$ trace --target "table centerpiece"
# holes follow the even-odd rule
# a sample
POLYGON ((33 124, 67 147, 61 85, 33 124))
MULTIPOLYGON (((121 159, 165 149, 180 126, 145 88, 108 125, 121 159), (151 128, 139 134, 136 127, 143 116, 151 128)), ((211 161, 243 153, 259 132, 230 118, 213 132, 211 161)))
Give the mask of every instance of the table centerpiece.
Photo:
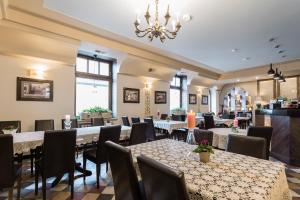
POLYGON ((208 163, 210 160, 210 154, 214 154, 213 147, 209 145, 208 140, 202 140, 198 145, 196 149, 193 150, 194 153, 198 153, 199 155, 200 161, 204 163, 208 163))

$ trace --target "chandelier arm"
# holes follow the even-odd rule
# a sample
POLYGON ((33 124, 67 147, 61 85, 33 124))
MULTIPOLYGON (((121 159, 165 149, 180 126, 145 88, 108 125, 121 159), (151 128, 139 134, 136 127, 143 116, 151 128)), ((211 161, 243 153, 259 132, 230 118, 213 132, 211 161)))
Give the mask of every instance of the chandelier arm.
POLYGON ((165 35, 168 39, 175 39, 176 37, 176 35, 171 34, 173 35, 168 35, 170 34, 166 32, 165 35))
POLYGON ((142 30, 143 29, 138 28, 138 26, 134 27, 136 28, 136 30, 142 33, 145 32, 153 30, 151 28, 147 28, 142 30))
POLYGON ((148 31, 142 34, 138 33, 136 33, 137 37, 141 37, 140 38, 144 37, 150 33, 152 31, 148 31))

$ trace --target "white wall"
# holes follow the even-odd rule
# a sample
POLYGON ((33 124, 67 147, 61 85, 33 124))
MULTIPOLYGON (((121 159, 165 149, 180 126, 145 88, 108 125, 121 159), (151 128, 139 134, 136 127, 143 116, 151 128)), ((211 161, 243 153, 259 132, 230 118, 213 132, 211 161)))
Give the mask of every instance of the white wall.
POLYGON ((197 94, 197 104, 188 104, 188 111, 193 110, 195 112, 200 112, 204 113, 205 112, 209 112, 209 105, 201 105, 202 95, 206 95, 209 96, 208 89, 209 88, 204 88, 200 86, 193 85, 189 85, 188 88, 189 94, 197 94))
POLYGON ((67 114, 74 114, 74 67, 60 65, 47 62, 47 63, 35 60, 0 55, 0 89, 1 93, 0 108, 0 121, 7 120, 22 120, 22 131, 30 131, 34 130, 34 121, 37 119, 55 119, 55 125, 57 129, 61 128, 61 119, 67 114), (54 81, 54 98, 53 102, 36 102, 16 101, 16 81, 17 77, 28 77, 28 70, 33 67, 42 64, 46 70, 45 73, 45 79, 54 81))
POLYGON ((152 82, 152 86, 150 92, 151 92, 150 99, 150 103, 151 115, 156 116, 158 109, 162 113, 169 113, 169 99, 170 83, 163 81, 158 80, 154 80, 151 78, 143 77, 139 77, 128 75, 122 74, 118 74, 117 77, 117 116, 120 121, 121 116, 126 116, 131 117, 136 116, 145 117, 145 85, 148 81, 152 82), (131 88, 135 88, 140 89, 140 104, 132 103, 123 103, 123 87, 131 88), (167 104, 155 104, 154 97, 154 91, 167 91, 167 104))

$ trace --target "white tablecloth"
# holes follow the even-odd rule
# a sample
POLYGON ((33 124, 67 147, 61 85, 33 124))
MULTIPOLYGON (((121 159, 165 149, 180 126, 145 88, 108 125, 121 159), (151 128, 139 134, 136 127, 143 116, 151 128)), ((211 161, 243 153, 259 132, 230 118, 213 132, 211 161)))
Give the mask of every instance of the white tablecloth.
MULTIPOLYGON (((224 124, 228 126, 231 126, 229 125, 233 124, 233 120, 231 119, 226 119, 218 118, 214 117, 215 126, 216 125, 220 125, 224 124)), ((197 124, 200 124, 200 122, 204 122, 204 117, 196 117, 196 120, 197 124)))
POLYGON ((213 132, 213 141, 212 145, 220 149, 226 149, 228 137, 229 133, 230 134, 247 135, 247 130, 245 129, 238 129, 238 133, 234 133, 231 128, 211 128, 213 129, 208 129, 208 130, 213 132))
POLYGON ((285 173, 285 168, 283 164, 278 163, 223 151, 217 150, 211 156, 211 162, 204 164, 199 161, 199 155, 191 151, 197 146, 173 140, 165 139, 128 147, 132 152, 135 166, 139 175, 136 157, 142 154, 173 168, 184 172, 185 179, 190 198, 193 200, 198 199, 211 200, 215 199, 220 200, 281 200, 289 200, 291 198, 285 173))
POLYGON ((169 120, 171 121, 163 120, 154 120, 154 127, 157 128, 163 129, 168 131, 171 134, 173 130, 182 128, 186 128, 187 126, 187 122, 175 121, 169 120))
MULTIPOLYGON (((30 151, 30 149, 33 149, 43 144, 44 135, 44 131, 40 131, 38 132, 25 132, 12 134, 13 136, 13 141, 14 153, 25 153, 30 151)), ((93 127, 77 128, 77 144, 84 144, 89 143, 96 140, 97 142, 101 127, 97 126, 98 127, 93 127)), ((123 126, 122 127, 121 132, 120 139, 128 139, 130 136, 131 131, 131 127, 123 126)))

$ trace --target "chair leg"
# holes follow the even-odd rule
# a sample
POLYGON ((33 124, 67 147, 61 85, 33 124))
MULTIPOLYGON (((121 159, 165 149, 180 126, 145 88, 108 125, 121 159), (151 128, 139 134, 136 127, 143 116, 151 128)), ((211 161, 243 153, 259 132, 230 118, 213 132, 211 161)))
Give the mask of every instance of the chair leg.
POLYGON ((43 195, 42 193, 43 197, 43 200, 46 200, 46 178, 42 176, 42 191, 43 195))
POLYGON ((33 154, 31 152, 31 156, 30 154, 31 158, 30 157, 31 162, 31 177, 33 177, 33 166, 34 162, 33 158, 33 154))
POLYGON ((72 173, 69 173, 69 183, 71 187, 71 199, 73 199, 74 195, 74 172, 70 172, 72 173))
POLYGON ((13 200, 13 191, 14 187, 13 186, 9 189, 8 194, 8 200, 13 200))
POLYGON ((108 162, 106 162, 106 174, 108 171, 108 162))
POLYGON ((21 199, 20 198, 21 188, 22 177, 22 173, 21 173, 19 178, 18 176, 17 187, 17 200, 21 199))
MULTIPOLYGON (((86 171, 86 164, 87 160, 84 156, 83 158, 83 170, 86 171)), ((83 181, 85 185, 86 183, 86 177, 84 172, 83 177, 83 181)))
POLYGON ((99 178, 100 174, 101 164, 96 164, 96 178, 97 184, 97 188, 99 188, 99 178))
POLYGON ((38 186, 39 172, 35 166, 35 195, 38 195, 38 186))

